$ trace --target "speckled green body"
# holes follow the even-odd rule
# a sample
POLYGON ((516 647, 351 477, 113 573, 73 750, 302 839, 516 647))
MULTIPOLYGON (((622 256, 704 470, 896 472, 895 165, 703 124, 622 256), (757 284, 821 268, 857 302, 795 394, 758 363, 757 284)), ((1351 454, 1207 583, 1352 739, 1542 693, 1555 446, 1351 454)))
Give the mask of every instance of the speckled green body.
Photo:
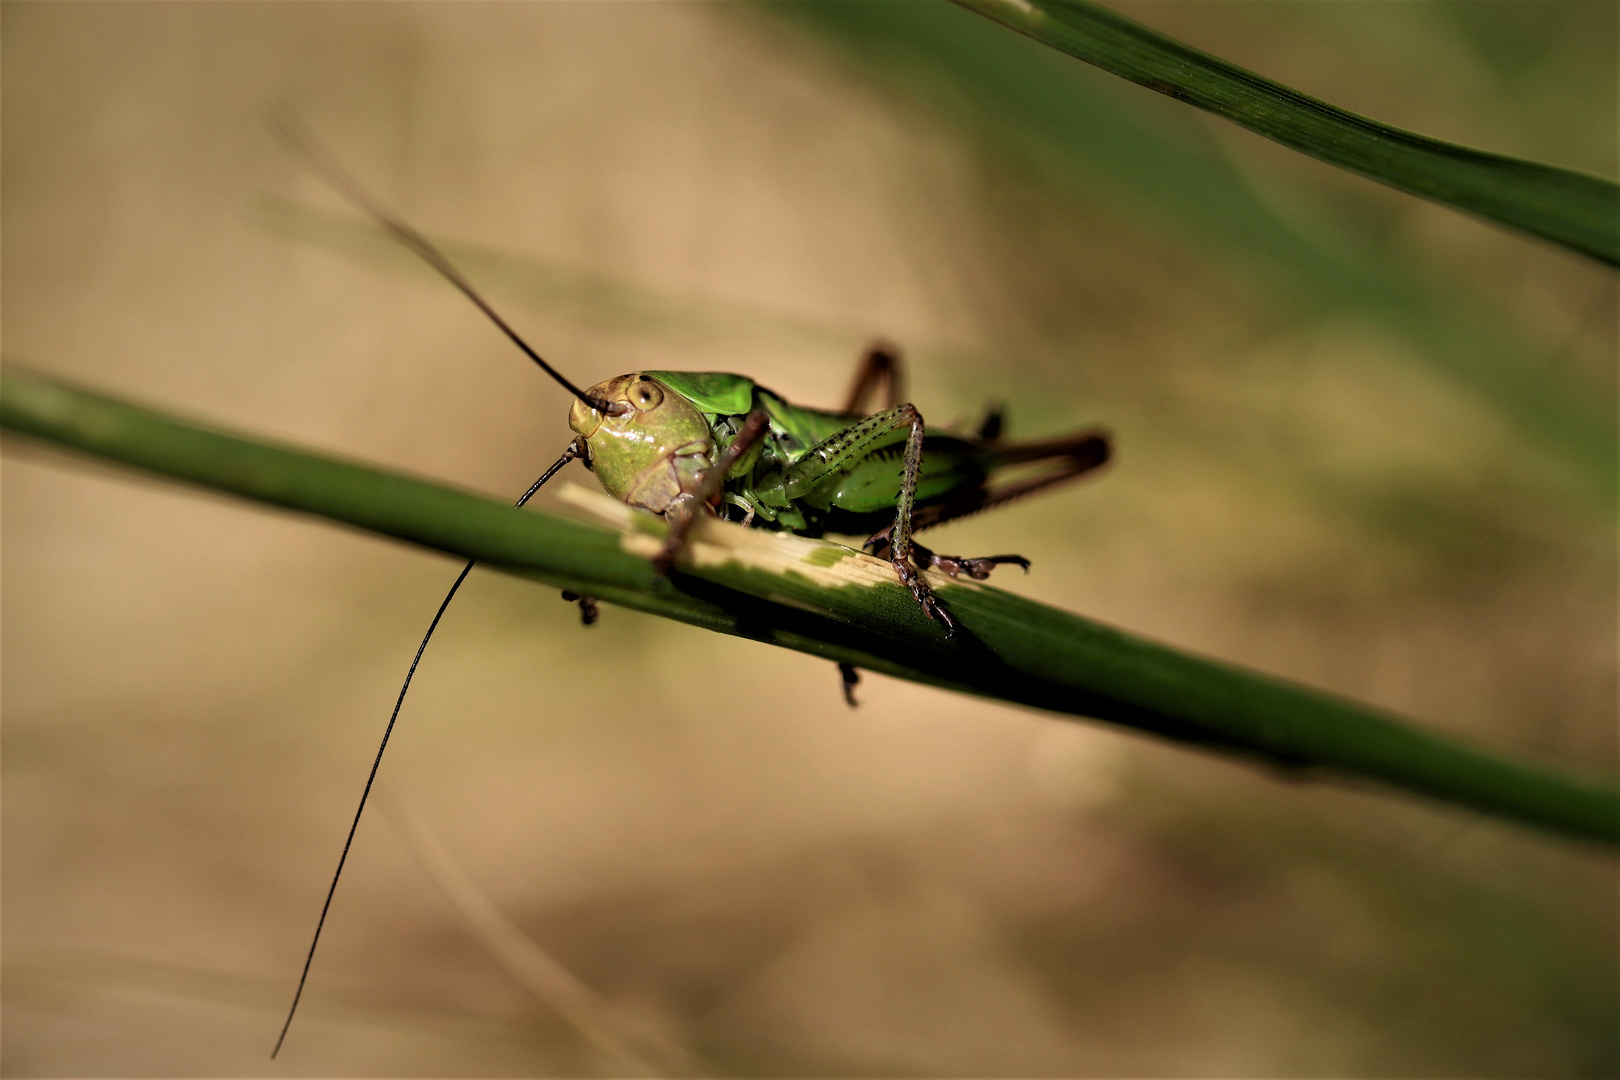
MULTIPOLYGON (((662 514, 696 497, 704 473, 736 436, 749 412, 763 409, 770 421, 764 437, 728 471, 715 511, 751 514, 755 525, 819 537, 822 533, 871 534, 892 523, 900 492, 907 427, 892 422, 891 410, 868 417, 796 406, 745 377, 731 374, 654 371, 623 375, 588 388, 587 395, 632 406, 624 415, 605 415, 577 399, 570 414, 570 426, 588 441, 588 462, 607 491, 624 502, 662 514)), ((925 438, 916 506, 932 505, 966 488, 979 488, 1003 461, 994 444, 930 429, 925 438)))

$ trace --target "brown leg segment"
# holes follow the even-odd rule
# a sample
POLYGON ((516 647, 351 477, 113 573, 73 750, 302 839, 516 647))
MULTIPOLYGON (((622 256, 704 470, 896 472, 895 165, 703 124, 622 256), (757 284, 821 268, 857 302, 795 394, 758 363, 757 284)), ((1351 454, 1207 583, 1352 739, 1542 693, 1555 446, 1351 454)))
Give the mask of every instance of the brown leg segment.
POLYGON ((1031 563, 1020 555, 1000 555, 985 557, 966 557, 937 554, 913 541, 912 546, 912 561, 941 571, 954 578, 963 573, 974 580, 986 580, 996 565, 1019 565, 1027 574, 1031 563))
MULTIPOLYGON (((1001 505, 1035 492, 1075 480, 1108 462, 1111 447, 1105 433, 1092 431, 1062 439, 1003 446, 1007 464, 1021 464, 1056 459, 1052 470, 997 488, 978 489, 911 514, 911 531, 919 531, 1001 505)), ((1018 565, 1028 572, 1029 560, 1015 554, 973 558, 937 554, 911 541, 911 561, 927 568, 938 569, 952 577, 964 573, 976 580, 985 580, 997 565, 1018 565)), ((894 524, 868 538, 863 546, 881 558, 894 559, 894 524)))
POLYGON ((847 705, 851 709, 858 708, 859 704, 855 697, 855 690, 860 681, 860 674, 854 665, 844 662, 839 662, 837 666, 841 675, 843 695, 847 705))
POLYGON ((925 430, 923 419, 910 403, 898 407, 909 421, 910 429, 905 448, 902 482, 897 502, 895 520, 889 531, 890 559, 900 583, 909 589, 928 617, 941 622, 947 637, 953 636, 957 626, 955 620, 936 598, 912 561, 912 544, 911 540, 913 508, 920 469, 922 449, 925 430))
MULTIPOLYGON (((1107 463, 1111 455, 1109 437, 1101 431, 1087 431, 1071 437, 999 447, 1008 465, 1031 463, 1052 459, 1052 466, 1048 471, 1005 485, 966 492, 952 499, 920 509, 912 515, 911 528, 916 532, 996 507, 1037 492, 1079 479, 1107 463)), ((893 525, 870 536, 863 546, 881 555, 890 540, 893 525)), ((993 557, 1008 562, 1018 561, 1017 557, 993 557)))
POLYGON ((883 399, 885 409, 896 407, 903 397, 904 377, 899 349, 888 342, 874 341, 864 354, 842 411, 850 415, 866 415, 866 400, 881 383, 884 389, 883 399))
POLYGON ((577 602, 580 612, 582 625, 588 627, 593 625, 598 621, 599 611, 597 600, 592 596, 575 593, 571 591, 563 591, 560 595, 565 602, 577 602))
POLYGON ((727 474, 731 468, 768 430, 769 416, 763 409, 755 409, 746 419, 737 434, 717 458, 715 465, 705 472, 701 487, 691 500, 680 507, 667 512, 668 532, 664 547, 653 563, 658 574, 668 575, 698 514, 709 512, 709 505, 720 493, 727 474))
POLYGON ((925 428, 923 418, 912 404, 906 403, 860 419, 806 452, 786 473, 781 485, 791 498, 810 490, 848 463, 901 430, 905 430, 904 465, 893 524, 884 532, 889 538, 889 559, 900 583, 910 591, 928 616, 943 623, 948 637, 956 628, 955 622, 935 597, 909 558, 913 511, 920 470, 925 428))

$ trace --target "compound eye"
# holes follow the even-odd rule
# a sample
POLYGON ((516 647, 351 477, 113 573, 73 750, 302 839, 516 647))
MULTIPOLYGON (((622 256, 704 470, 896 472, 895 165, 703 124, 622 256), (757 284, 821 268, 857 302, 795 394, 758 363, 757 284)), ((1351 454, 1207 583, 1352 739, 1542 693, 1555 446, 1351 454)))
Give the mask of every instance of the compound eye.
POLYGON ((663 397, 662 391, 656 383, 646 379, 642 379, 633 384, 630 388, 627 395, 630 402, 638 411, 646 411, 654 408, 661 404, 663 397))

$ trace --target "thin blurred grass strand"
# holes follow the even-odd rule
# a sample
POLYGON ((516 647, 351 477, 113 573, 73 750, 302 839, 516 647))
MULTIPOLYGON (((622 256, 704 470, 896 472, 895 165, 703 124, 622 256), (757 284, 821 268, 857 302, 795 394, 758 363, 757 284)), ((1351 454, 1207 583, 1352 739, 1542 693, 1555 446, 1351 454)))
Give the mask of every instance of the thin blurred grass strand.
POLYGON ((422 817, 407 802, 387 792, 377 806, 406 847, 453 908, 470 934, 538 1002, 562 1016, 585 1038, 632 1075, 652 1077, 713 1075, 713 1069, 702 1066, 684 1048, 641 1030, 621 1016, 616 1008, 508 919, 463 870, 422 817))
POLYGON ((1598 512, 1612 514, 1619 472, 1611 391, 1564 371, 1497 305, 1443 280, 1371 239, 1315 219, 1306 224, 1283 212, 1231 158, 1179 133, 1136 96, 1106 92, 1111 82, 1027 36, 998 33, 982 16, 954 4, 797 3, 788 1, 762 9, 816 34, 865 68, 876 85, 928 108, 948 123, 969 130, 975 140, 1054 172, 1052 182, 1093 202, 1099 182, 1120 205, 1135 207, 1140 225, 1173 231, 1178 243, 1197 240, 1227 273, 1237 272, 1274 299, 1273 316, 1287 323, 1374 318, 1400 333, 1414 347, 1414 355, 1517 427, 1528 442, 1563 459, 1598 512))

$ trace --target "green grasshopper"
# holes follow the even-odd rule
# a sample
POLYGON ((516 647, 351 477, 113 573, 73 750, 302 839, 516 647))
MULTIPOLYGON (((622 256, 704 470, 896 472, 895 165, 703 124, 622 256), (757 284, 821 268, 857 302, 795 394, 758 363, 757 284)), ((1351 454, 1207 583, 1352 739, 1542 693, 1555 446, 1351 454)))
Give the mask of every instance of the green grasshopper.
MULTIPOLYGON (((842 409, 822 410, 795 405, 743 375, 649 370, 622 375, 581 390, 554 369, 507 324, 437 248, 409 226, 382 209, 291 117, 279 117, 272 124, 291 149, 355 205, 459 289, 535 363, 575 397, 568 420, 576 437, 515 505, 521 508, 568 463, 578 458, 593 471, 610 496, 667 519, 667 540, 654 565, 665 575, 674 569, 692 524, 707 514, 738 519, 742 525, 819 537, 827 533, 864 536, 864 546, 890 562, 899 581, 949 637, 959 626, 922 576, 927 569, 984 580, 998 564, 1030 565, 1017 554, 969 558, 936 554, 913 541, 914 533, 1083 476, 1105 464, 1111 451, 1107 435, 1095 429, 1044 441, 1012 442, 1001 439, 1002 415, 993 409, 972 434, 929 428, 914 405, 901 401, 903 380, 897 350, 879 343, 868 349, 842 409), (866 401, 881 387, 887 406, 866 415, 866 401), (1009 468, 1036 465, 1035 472, 1006 481, 1009 468)), ((271 1057, 279 1052, 302 994, 319 936, 382 756, 421 657, 446 609, 475 564, 468 561, 441 603, 414 655, 382 739, 322 910, 291 1007, 271 1057)), ((586 626, 597 620, 595 599, 565 592, 563 598, 578 602, 586 626)), ((840 664, 845 699, 852 708, 858 675, 852 665, 840 664)))
POLYGON ((1049 441, 1013 443, 1000 440, 1001 414, 993 411, 973 436, 928 429, 914 405, 898 402, 900 382, 898 354, 886 345, 869 348, 844 407, 835 411, 798 407, 746 377, 731 374, 654 371, 623 375, 591 387, 572 404, 570 425, 577 435, 569 453, 583 458, 612 497, 666 517, 670 535, 658 564, 666 573, 673 564, 691 523, 702 514, 741 515, 741 524, 814 536, 830 533, 866 536, 865 546, 886 554, 899 580, 950 636, 956 623, 918 571, 930 568, 983 580, 997 564, 1030 565, 1017 554, 972 558, 938 555, 914 543, 912 533, 1078 477, 1106 462, 1108 438, 1095 430, 1049 441), (996 476, 1015 466, 1045 463, 1047 469, 1014 483, 994 484, 996 476), (887 408, 864 415, 864 400, 881 384, 887 390, 887 408), (593 399, 619 408, 608 412, 589 402, 593 399))

